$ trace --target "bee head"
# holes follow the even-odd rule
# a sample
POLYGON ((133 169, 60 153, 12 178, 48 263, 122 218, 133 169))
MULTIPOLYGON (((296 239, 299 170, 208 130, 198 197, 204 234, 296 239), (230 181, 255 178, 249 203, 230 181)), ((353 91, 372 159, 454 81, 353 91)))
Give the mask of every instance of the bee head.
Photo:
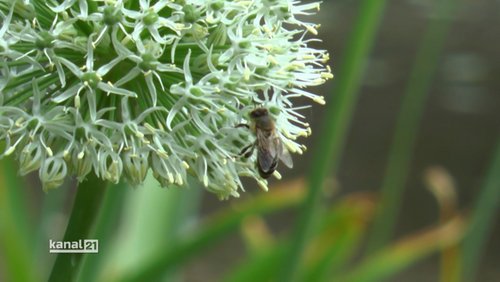
POLYGON ((252 119, 255 119, 266 116, 269 114, 267 109, 265 108, 257 108, 250 112, 250 114, 249 114, 252 119))

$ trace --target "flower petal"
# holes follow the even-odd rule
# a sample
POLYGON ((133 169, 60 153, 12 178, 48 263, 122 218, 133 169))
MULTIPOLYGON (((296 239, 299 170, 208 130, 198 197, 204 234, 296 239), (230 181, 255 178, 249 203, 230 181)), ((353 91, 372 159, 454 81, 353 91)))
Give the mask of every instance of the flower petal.
POLYGON ((131 91, 121 88, 116 87, 108 84, 107 83, 99 82, 98 87, 98 88, 107 93, 112 93, 129 97, 133 97, 133 98, 137 97, 137 94, 131 91))

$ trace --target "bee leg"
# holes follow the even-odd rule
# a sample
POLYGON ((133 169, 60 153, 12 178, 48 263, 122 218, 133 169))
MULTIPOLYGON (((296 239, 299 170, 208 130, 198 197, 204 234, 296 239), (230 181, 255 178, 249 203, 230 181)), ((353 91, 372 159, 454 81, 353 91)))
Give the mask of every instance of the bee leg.
POLYGON ((241 127, 245 127, 246 129, 250 129, 250 126, 247 124, 242 124, 244 123, 240 124, 239 124, 234 127, 238 128, 241 127))
POLYGON ((252 154, 255 147, 255 143, 254 143, 245 147, 241 150, 239 155, 242 156, 244 157, 242 158, 249 158, 252 154))

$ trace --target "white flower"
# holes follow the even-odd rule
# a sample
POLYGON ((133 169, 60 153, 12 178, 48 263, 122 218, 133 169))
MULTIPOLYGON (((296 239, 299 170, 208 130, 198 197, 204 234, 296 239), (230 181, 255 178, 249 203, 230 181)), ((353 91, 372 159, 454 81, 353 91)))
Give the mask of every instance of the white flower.
POLYGON ((329 67, 324 65, 328 59, 328 52, 309 47, 317 32, 318 25, 298 19, 316 13, 319 3, 302 4, 298 1, 278 0, 232 1, 213 0, 107 1, 64 0, 55 5, 37 1, 14 1, 0 0, 0 14, 2 21, 0 33, 0 136, 5 142, 1 156, 16 155, 19 161, 21 175, 38 170, 45 190, 59 186, 69 174, 82 181, 91 173, 105 180, 117 182, 124 178, 134 185, 141 185, 149 170, 162 186, 186 185, 188 174, 198 179, 202 185, 222 198, 237 196, 243 188, 240 176, 255 178, 262 189, 267 189, 267 181, 261 178, 255 164, 256 155, 246 159, 239 156, 241 149, 255 140, 253 132, 237 125, 251 122, 247 114, 257 106, 268 107, 283 143, 290 152, 301 154, 306 149, 297 138, 309 136, 312 131, 299 110, 309 106, 293 107, 295 98, 305 97, 324 105, 324 98, 308 91, 306 87, 319 85, 332 77, 329 67))

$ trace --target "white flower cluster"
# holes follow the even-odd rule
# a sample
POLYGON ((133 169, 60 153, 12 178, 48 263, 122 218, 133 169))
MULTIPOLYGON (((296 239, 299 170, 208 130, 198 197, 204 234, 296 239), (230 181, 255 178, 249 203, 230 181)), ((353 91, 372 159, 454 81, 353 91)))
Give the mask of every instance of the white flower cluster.
POLYGON ((264 188, 268 183, 258 175, 254 156, 247 160, 237 156, 242 148, 255 140, 252 132, 236 125, 250 122, 246 114, 258 104, 270 109, 283 142, 290 152, 301 153, 304 147, 295 141, 297 137, 310 135, 310 128, 293 104, 294 98, 307 97, 323 105, 323 97, 304 91, 303 87, 320 85, 333 76, 326 64, 328 53, 307 46, 313 39, 306 39, 309 34, 317 35, 316 24, 300 21, 298 17, 314 14, 319 8, 319 3, 303 4, 297 1, 281 0, 226 1, 222 0, 114 0, 104 1, 84 0, 44 1, 0 0, 0 135, 2 156, 17 155, 22 175, 38 170, 44 189, 59 187, 68 175, 74 175, 82 182, 90 172, 104 180, 117 182, 123 177, 134 185, 142 183, 149 169, 163 186, 184 185, 188 173, 198 178, 205 187, 222 198, 237 196, 242 187, 240 176, 254 177, 264 188))

